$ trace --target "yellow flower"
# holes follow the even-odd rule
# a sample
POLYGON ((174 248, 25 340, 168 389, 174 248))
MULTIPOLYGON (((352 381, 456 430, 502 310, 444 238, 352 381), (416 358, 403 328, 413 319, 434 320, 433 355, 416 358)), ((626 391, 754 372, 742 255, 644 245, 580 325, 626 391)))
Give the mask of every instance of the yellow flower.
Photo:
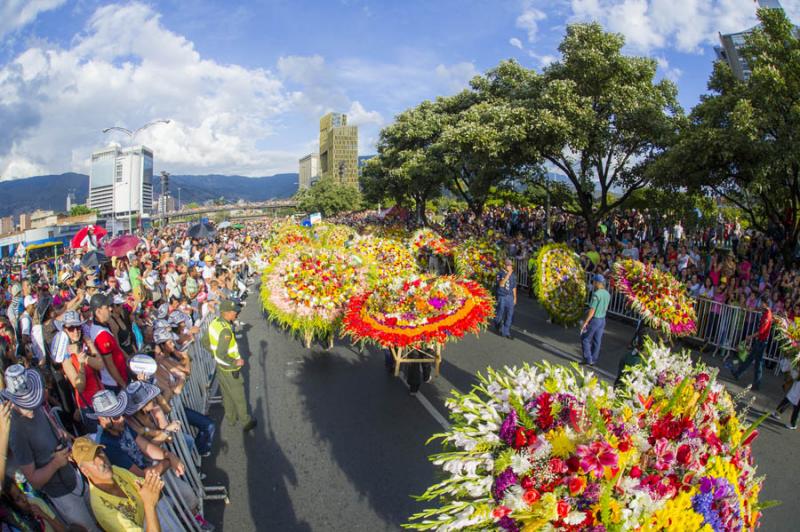
POLYGON ((666 502, 663 508, 653 514, 649 521, 641 528, 642 532, 670 531, 679 532, 689 531, 712 532, 711 526, 704 525, 704 517, 693 510, 691 498, 693 493, 681 492, 678 496, 666 502))
POLYGON ((562 458, 567 458, 575 452, 576 446, 566 433, 562 426, 549 432, 545 437, 552 446, 552 454, 557 457, 562 458))

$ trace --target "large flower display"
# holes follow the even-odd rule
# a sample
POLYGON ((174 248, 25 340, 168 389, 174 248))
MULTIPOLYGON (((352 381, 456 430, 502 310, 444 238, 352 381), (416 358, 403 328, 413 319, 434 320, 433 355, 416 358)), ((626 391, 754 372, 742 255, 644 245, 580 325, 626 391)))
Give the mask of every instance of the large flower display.
POLYGON ((676 336, 687 336, 696 329, 696 316, 694 308, 684 286, 670 274, 635 260, 627 259, 616 262, 613 269, 615 288, 624 294, 631 305, 651 328, 676 336))
POLYGON ((495 277, 499 270, 503 259, 503 254, 496 246, 483 239, 469 239, 455 247, 454 254, 456 272, 459 276, 477 281, 485 287, 491 289, 495 283, 495 277))
POLYGON ((751 442, 758 434, 754 427, 743 428, 731 397, 716 379, 716 370, 692 364, 688 353, 672 353, 666 348, 649 344, 642 364, 628 371, 619 395, 589 372, 547 364, 495 371, 490 369, 469 394, 454 393, 447 403, 453 425, 441 436, 447 450, 430 458, 447 476, 418 498, 425 501, 439 501, 442 505, 416 514, 405 527, 420 530, 577 531, 735 531, 756 529, 760 514, 758 498, 762 483, 752 462, 751 442))
POLYGON ((453 254, 453 247, 451 242, 434 231, 428 228, 423 228, 418 230, 411 236, 409 244, 412 250, 415 254, 419 254, 423 249, 427 249, 432 254, 447 256, 453 254))
POLYGON ((578 323, 585 312, 587 295, 587 290, 584 270, 574 252, 567 246, 563 244, 550 244, 542 247, 537 256, 536 261, 535 284, 538 300, 548 313, 554 323, 570 326, 578 323))
POLYGON ((371 341, 383 347, 403 347, 439 344, 461 337, 468 332, 477 332, 487 324, 493 312, 492 300, 486 290, 477 283, 452 277, 440 277, 429 275, 421 275, 397 280, 351 298, 346 310, 343 322, 344 331, 357 341, 371 341))
POLYGON ((343 313, 344 308, 351 296, 363 288, 365 280, 363 270, 350 256, 334 250, 316 249, 309 251, 291 249, 274 261, 263 272, 261 295, 263 307, 271 318, 283 326, 300 335, 308 347, 314 338, 330 338, 343 313))
POLYGON ((372 268, 371 276, 373 283, 385 283, 390 280, 415 274, 418 270, 417 262, 406 246, 395 240, 369 236, 363 236, 358 239, 350 250, 372 268))
POLYGON ((306 228, 290 223, 286 223, 276 228, 270 237, 262 244, 265 252, 265 259, 269 262, 273 261, 288 249, 296 246, 304 249, 312 246, 312 241, 306 228))
POLYGON ((344 225, 325 223, 320 223, 312 227, 312 232, 316 237, 320 245, 331 248, 344 246, 347 241, 355 238, 357 232, 352 228, 344 225))
POLYGON ((778 337, 782 346, 782 354, 790 360, 793 366, 797 366, 800 362, 800 317, 789 319, 785 317, 780 317, 775 320, 778 333, 778 337))

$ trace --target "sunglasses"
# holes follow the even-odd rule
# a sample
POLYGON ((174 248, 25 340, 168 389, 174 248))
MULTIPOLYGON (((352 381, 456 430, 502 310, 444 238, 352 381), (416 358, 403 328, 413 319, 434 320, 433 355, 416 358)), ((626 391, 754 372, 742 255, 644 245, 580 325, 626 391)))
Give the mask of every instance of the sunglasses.
POLYGON ((67 331, 74 332, 79 330, 82 328, 79 326, 66 326, 64 327, 67 331))

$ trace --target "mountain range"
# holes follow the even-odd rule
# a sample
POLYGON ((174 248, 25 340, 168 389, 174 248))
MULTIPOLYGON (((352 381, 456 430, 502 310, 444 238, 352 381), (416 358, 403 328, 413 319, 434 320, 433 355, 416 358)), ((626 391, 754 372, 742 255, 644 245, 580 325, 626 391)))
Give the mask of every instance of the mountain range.
MULTIPOLYGON (((200 203, 222 197, 230 201, 244 200, 253 201, 287 198, 293 196, 297 190, 298 173, 285 173, 262 177, 249 177, 234 175, 170 175, 169 186, 171 195, 177 200, 180 194, 180 200, 183 205, 193 202, 200 203)), ((75 195, 75 203, 84 204, 88 196, 89 176, 73 172, 56 175, 45 175, 6 181, 0 181, 0 216, 17 215, 39 209, 65 212, 67 195, 71 192, 75 195)), ((161 194, 160 177, 154 176, 153 181, 155 197, 161 194)))

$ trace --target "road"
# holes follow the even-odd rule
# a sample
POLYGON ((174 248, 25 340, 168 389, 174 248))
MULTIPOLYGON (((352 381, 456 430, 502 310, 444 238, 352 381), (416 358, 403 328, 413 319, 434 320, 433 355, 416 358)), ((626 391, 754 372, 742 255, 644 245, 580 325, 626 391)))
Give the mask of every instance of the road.
MULTIPOLYGON (((215 501, 206 502, 206 516, 220 531, 270 530, 293 531, 369 531, 398 530, 408 517, 426 506, 411 498, 439 479, 439 472, 427 461, 427 455, 438 450, 438 444, 424 445, 429 436, 442 430, 447 414, 443 403, 452 390, 469 391, 477 373, 489 366, 498 367, 545 360, 559 364, 579 359, 578 331, 547 324, 545 314, 533 301, 521 296, 514 321, 513 340, 504 339, 488 331, 445 347, 441 375, 423 387, 417 398, 409 395, 403 381, 386 373, 381 352, 373 348, 362 353, 342 340, 329 353, 320 345, 309 350, 262 317, 256 295, 252 295, 240 318, 245 324, 239 341, 249 356, 244 377, 248 397, 259 426, 248 436, 222 420, 222 407, 212 407, 211 413, 221 424, 213 455, 203 461, 208 484, 223 484, 229 487, 230 505, 215 501)), ((799 433, 787 431, 782 425, 767 421, 754 445, 759 472, 768 476, 762 498, 782 500, 784 505, 767 510, 761 530, 794 530, 797 495, 795 481, 800 475, 796 451, 799 433)), ((634 331, 630 324, 610 320, 603 342, 599 373, 606 378, 616 373, 617 362, 634 331)), ((780 398, 778 379, 768 371, 754 409, 773 407, 780 398)), ((729 383, 734 394, 741 390, 739 383, 729 383)))

